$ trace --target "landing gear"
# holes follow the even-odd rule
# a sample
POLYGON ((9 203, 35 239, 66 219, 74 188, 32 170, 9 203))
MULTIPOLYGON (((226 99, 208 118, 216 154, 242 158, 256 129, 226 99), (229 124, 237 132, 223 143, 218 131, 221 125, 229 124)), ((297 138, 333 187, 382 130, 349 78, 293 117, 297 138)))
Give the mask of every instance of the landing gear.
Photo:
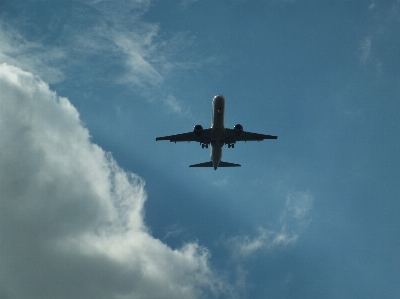
POLYGON ((203 144, 205 143, 201 144, 202 148, 208 148, 208 144, 203 144))
POLYGON ((228 144, 228 148, 234 148, 234 144, 228 144))

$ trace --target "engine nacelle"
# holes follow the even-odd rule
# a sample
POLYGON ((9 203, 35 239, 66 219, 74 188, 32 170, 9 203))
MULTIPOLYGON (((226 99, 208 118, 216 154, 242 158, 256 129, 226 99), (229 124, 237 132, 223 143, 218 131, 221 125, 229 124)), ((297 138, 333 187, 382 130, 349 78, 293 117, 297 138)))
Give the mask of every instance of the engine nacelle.
POLYGON ((236 124, 234 127, 234 131, 236 136, 240 136, 243 132, 243 126, 239 124, 236 124))
POLYGON ((200 125, 195 125, 193 131, 196 136, 199 137, 202 135, 203 131, 203 127, 200 125))

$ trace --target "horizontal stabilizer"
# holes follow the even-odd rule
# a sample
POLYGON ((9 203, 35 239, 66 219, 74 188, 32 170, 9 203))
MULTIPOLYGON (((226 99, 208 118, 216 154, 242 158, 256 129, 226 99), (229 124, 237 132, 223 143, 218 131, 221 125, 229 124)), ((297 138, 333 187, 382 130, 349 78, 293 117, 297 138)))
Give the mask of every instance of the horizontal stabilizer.
POLYGON ((210 162, 206 162, 197 164, 190 165, 189 167, 213 167, 213 165, 212 161, 208 161, 210 162))
POLYGON ((242 165, 238 164, 232 163, 220 161, 219 165, 217 166, 220 167, 239 167, 242 165))
MULTIPOLYGON (((218 167, 239 167, 242 165, 238 164, 232 163, 220 161, 218 167)), ((210 162, 206 162, 197 164, 190 165, 189 167, 214 167, 212 161, 208 161, 210 162)))

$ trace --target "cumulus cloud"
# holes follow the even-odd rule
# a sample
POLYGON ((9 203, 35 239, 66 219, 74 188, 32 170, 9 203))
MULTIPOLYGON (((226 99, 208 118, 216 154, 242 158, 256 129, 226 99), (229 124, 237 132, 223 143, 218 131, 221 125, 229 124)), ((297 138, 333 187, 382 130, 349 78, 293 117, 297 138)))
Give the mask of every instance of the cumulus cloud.
POLYGON ((306 192, 301 192, 289 193, 286 198, 285 204, 285 208, 279 220, 280 229, 272 229, 258 228, 258 234, 254 237, 250 237, 245 235, 233 237, 227 241, 228 245, 231 249, 233 255, 237 258, 247 258, 259 250, 272 250, 276 248, 283 247, 295 243, 307 225, 312 220, 307 216, 312 206, 314 199, 313 195, 308 191, 306 192))
POLYGON ((171 298, 194 298, 232 294, 230 286, 209 267, 210 252, 196 243, 188 243, 181 248, 173 250, 150 235, 143 221, 143 207, 146 197, 143 180, 138 176, 120 169, 113 157, 91 141, 88 130, 81 124, 78 112, 66 98, 60 97, 49 89, 48 85, 30 73, 3 63, 0 67, 0 196, 0 295, 4 298, 171 298))

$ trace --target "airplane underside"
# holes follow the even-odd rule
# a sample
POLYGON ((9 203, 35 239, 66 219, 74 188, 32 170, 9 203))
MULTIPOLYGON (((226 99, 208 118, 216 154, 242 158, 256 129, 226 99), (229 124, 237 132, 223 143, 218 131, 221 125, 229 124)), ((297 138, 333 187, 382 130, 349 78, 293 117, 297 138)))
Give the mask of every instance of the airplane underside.
POLYGON ((267 139, 277 139, 277 136, 248 132, 244 131, 242 125, 236 124, 233 129, 225 128, 224 122, 225 106, 225 98, 221 95, 217 95, 213 98, 212 105, 212 114, 211 127, 204 130, 202 125, 195 125, 192 132, 190 132, 161 137, 156 137, 156 141, 161 140, 168 140, 171 142, 199 142, 203 148, 207 148, 211 143, 211 161, 191 165, 188 167, 213 167, 215 170, 219 167, 240 167, 240 164, 225 162, 221 161, 223 145, 227 144, 229 148, 234 148, 236 142, 241 141, 261 141, 267 139))
POLYGON ((220 161, 217 167, 215 167, 212 161, 208 161, 210 162, 206 162, 197 164, 190 165, 189 167, 214 167, 215 171, 218 167, 239 167, 242 165, 238 164, 232 163, 220 161))

